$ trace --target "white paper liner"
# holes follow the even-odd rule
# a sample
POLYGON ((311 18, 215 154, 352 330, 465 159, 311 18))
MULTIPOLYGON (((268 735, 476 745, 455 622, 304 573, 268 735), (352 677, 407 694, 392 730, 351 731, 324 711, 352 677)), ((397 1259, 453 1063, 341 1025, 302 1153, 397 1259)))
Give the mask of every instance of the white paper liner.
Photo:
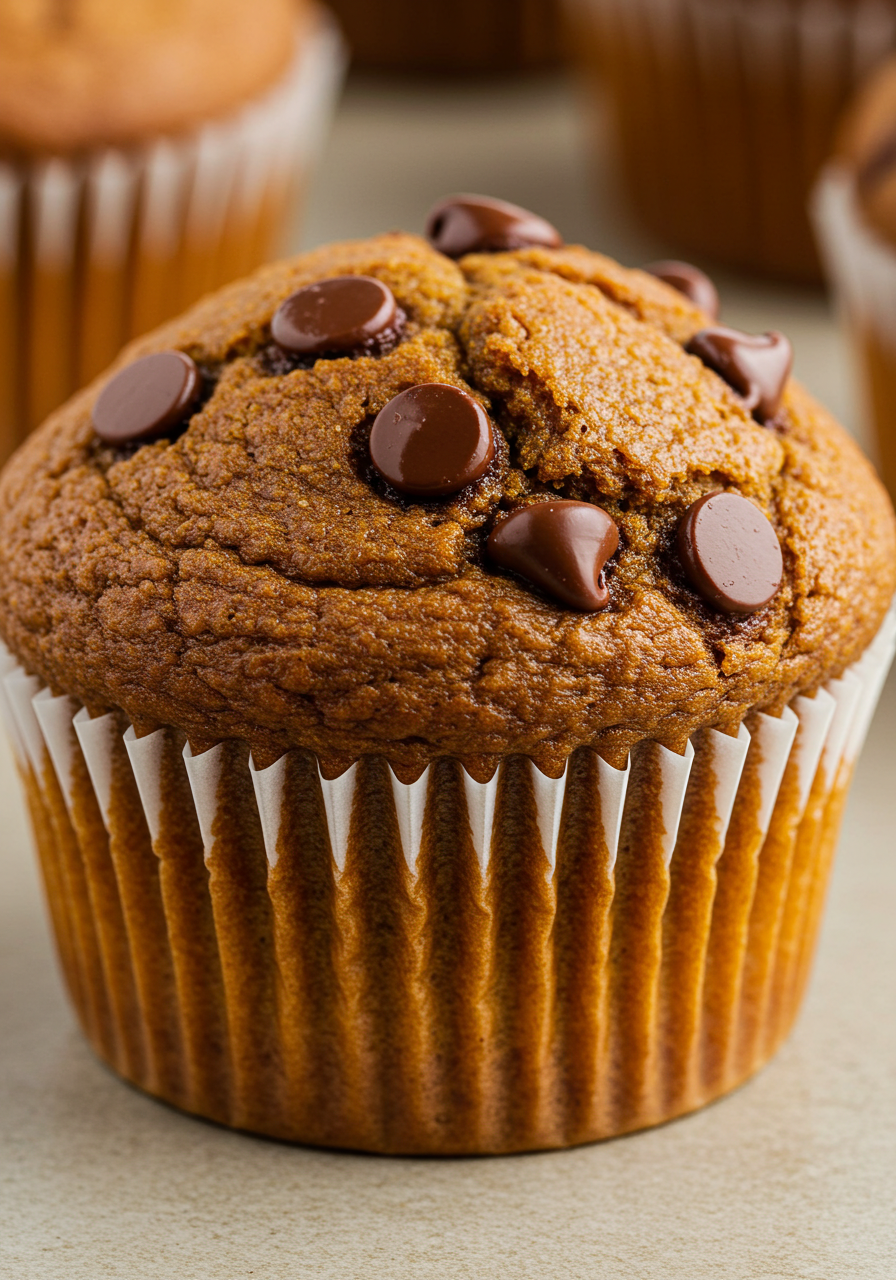
POLYGON ((530 761, 530 768, 537 812, 537 821, 543 849, 547 857, 548 866, 552 872, 556 864, 556 855, 568 770, 568 762, 559 778, 554 779, 544 774, 530 761))
POLYGON ((579 752, 555 780, 518 760, 505 762, 486 783, 438 765, 409 785, 360 760, 336 779, 325 779, 300 751, 259 770, 240 744, 224 743, 197 755, 187 746, 181 772, 169 728, 140 738, 115 715, 90 716, 72 697, 54 696, 0 648, 0 702, 22 767, 64 971, 90 1040, 125 1077, 177 1105, 235 1126, 299 1140, 368 1149, 444 1152, 442 1124, 450 1122, 453 1152, 524 1149, 603 1138, 683 1113, 740 1083, 768 1058, 791 1024, 807 976, 840 805, 896 644, 896 618, 891 614, 859 662, 812 697, 796 697, 779 717, 753 713, 734 735, 702 730, 681 754, 643 743, 623 771, 579 752), (391 795, 410 886, 395 844, 373 832, 378 860, 357 856, 371 834, 356 785, 361 778, 382 825, 391 795), (547 884, 507 841, 520 833, 507 802, 523 806, 540 833, 547 884), (494 1116, 521 1106, 525 1118, 508 1133, 494 1116), (441 861, 446 838, 456 843, 457 859, 441 861), (381 1083, 390 1072, 395 1091, 381 1098, 381 1083), (483 875, 469 880, 474 850, 483 875), (444 892, 446 873, 462 892, 444 892))
POLYGON ((430 768, 429 765, 415 782, 403 784, 390 768, 390 777, 404 856, 411 871, 415 872, 421 844, 423 824, 430 768))
POLYGON ((344 870, 348 847, 357 771, 357 762, 341 775, 332 779, 325 779, 318 765, 318 771, 325 807, 332 851, 335 864, 340 872, 344 870))
MULTIPOLYGON (((778 719, 760 712, 753 721, 760 751, 758 828, 765 835, 787 764, 795 766, 798 791, 797 817, 802 817, 820 764, 831 787, 843 769, 851 767, 860 750, 896 648, 896 612, 890 613, 866 653, 839 679, 831 680, 811 698, 798 695, 778 719)), ((71 797, 75 736, 83 754, 99 806, 108 828, 114 742, 118 731, 112 714, 93 718, 70 697, 53 697, 37 678, 24 672, 0 643, 0 705, 16 754, 40 777, 48 754, 65 796, 71 797)), ((712 730, 714 801, 722 849, 752 736, 743 724, 735 737, 712 730)), ((129 727, 123 738, 152 839, 158 838, 162 800, 161 767, 164 730, 139 739, 129 727)), ((213 849, 224 744, 197 755, 186 744, 183 755, 207 859, 213 849)), ((672 859, 695 752, 690 741, 682 756, 660 747, 662 781, 659 798, 663 826, 662 849, 666 864, 672 859)), ((333 860, 339 874, 345 869, 358 763, 337 778, 327 779, 318 771, 333 860)), ((250 757, 249 764, 269 866, 277 866, 286 757, 259 771, 250 757)), ((430 769, 412 784, 403 784, 390 771, 403 852, 411 874, 415 873, 421 844, 430 769)), ((501 769, 483 784, 462 771, 469 829, 483 872, 488 866, 501 769)), ((556 780, 545 776, 530 762, 541 840, 550 870, 554 870, 568 769, 556 780)), ((616 857, 630 769, 618 770, 598 758, 600 809, 611 869, 616 857)))
POLYGON ((812 194, 811 210, 819 246, 841 319, 849 335, 858 372, 858 386, 868 448, 877 463, 892 495, 896 481, 894 470, 894 426, 891 384, 896 384, 896 251, 864 221, 857 201, 854 176, 844 167, 834 162, 825 168, 812 194))
POLYGON ((16 758, 21 764, 25 759, 27 750, 13 710, 13 705, 6 684, 6 678, 15 674, 19 669, 17 662, 11 653, 0 642, 0 718, 3 722, 11 741, 16 758))
POLYGON ((713 762, 715 785, 714 801, 719 832, 719 844, 723 847, 752 736, 742 724, 734 738, 714 730, 709 731, 714 748, 713 762))
MULTIPOLYGON (((184 747, 183 756, 192 792, 201 834, 207 860, 214 846, 214 822, 218 804, 218 790, 221 774, 223 746, 219 745, 198 755, 194 755, 188 743, 184 747)), ((138 766, 153 767, 150 762, 141 760, 138 766)), ((160 782, 150 783, 148 779, 144 785, 154 785, 160 789, 160 782)))
POLYGON ((760 795, 757 817, 757 824, 763 835, 767 832, 780 786, 800 722, 794 711, 786 706, 779 719, 761 712, 757 715, 754 730, 763 761, 763 768, 759 777, 760 795))
POLYGON ((63 793, 66 804, 70 813, 73 805, 73 786, 75 755, 78 745, 74 721, 79 709, 77 702, 66 695, 56 697, 46 688, 32 698, 32 706, 63 793))
POLYGON ((612 873, 617 857, 624 807, 631 770, 631 758, 627 762, 625 768, 621 770, 615 768, 599 757, 598 768, 603 836, 608 853, 608 870, 612 873))
POLYGON ((155 843, 160 836, 162 807, 163 802, 161 782, 162 755, 165 735, 162 729, 139 739, 131 725, 124 734, 124 743, 130 759, 151 838, 155 843))
POLYGON ((667 867, 671 860, 677 840, 679 823, 684 805, 688 782, 695 754, 693 743, 689 741, 683 754, 679 755, 661 746, 662 785, 659 798, 663 827, 663 856, 667 867))
MULTIPOLYGON (((302 28, 296 56, 285 75, 267 93, 225 118, 177 137, 163 137, 139 149, 107 148, 83 160, 55 156, 29 163, 0 162, 0 267, 26 278, 43 273, 65 283, 66 295, 57 305, 76 309, 64 322, 78 348, 61 354, 67 369, 63 397, 106 366, 126 340, 181 310, 203 292, 226 282, 220 266, 229 228, 245 227, 245 238, 253 235, 251 221, 269 203, 283 203, 296 177, 304 174, 318 151, 343 78, 347 55, 338 29, 325 10, 320 10, 311 29, 302 28), (114 302, 93 296, 95 273, 121 274, 114 302), (95 317, 99 339, 84 344, 81 309, 94 316, 96 306, 117 312, 95 317), (192 244, 201 258, 200 277, 180 260, 192 244), (145 277, 167 269, 177 273, 161 290, 145 277)), ((2 391, 10 379, 0 376, 0 431, 21 435, 51 408, 27 380, 14 391, 2 391)), ((27 319, 14 313, 7 317, 10 332, 24 327, 27 319)), ((231 276, 247 268, 238 263, 231 276)))
MULTIPOLYGON (((31 768, 39 778, 42 774, 46 745, 34 709, 33 700, 43 691, 39 678, 28 674, 17 666, 3 680, 6 696, 6 703, 11 713, 11 721, 8 726, 13 746, 20 752, 19 761, 23 769, 31 768)), ((4 648, 4 657, 10 656, 4 648)))
POLYGON ((250 754, 249 766, 258 807, 267 858, 270 866, 275 867, 278 860, 278 843, 287 761, 286 755, 264 770, 258 770, 250 754))
POLYGON ((896 353, 896 252, 865 223, 858 206, 853 175, 839 164, 831 164, 824 170, 814 190, 811 207, 822 254, 829 277, 835 288, 837 300, 848 321, 859 325, 870 323, 881 336, 888 340, 896 353))

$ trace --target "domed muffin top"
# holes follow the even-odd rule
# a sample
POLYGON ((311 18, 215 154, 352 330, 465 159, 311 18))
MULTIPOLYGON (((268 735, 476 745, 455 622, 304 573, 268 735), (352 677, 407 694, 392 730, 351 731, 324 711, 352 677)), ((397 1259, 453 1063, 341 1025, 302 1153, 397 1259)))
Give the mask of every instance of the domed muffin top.
POLYGON ((0 479, 0 634, 27 666, 95 711, 120 707, 141 731, 173 724, 199 749, 233 736, 248 741, 259 765, 296 746, 314 750, 330 775, 365 753, 383 753, 405 780, 438 755, 460 756, 477 776, 488 776, 496 757, 521 751, 555 774, 571 749, 587 743, 621 766, 631 745, 648 736, 678 750, 703 725, 733 730, 751 707, 776 709, 857 659, 880 625, 896 585, 893 511, 869 464, 826 412, 786 378, 790 352, 780 334, 756 339, 721 327, 663 281, 578 247, 538 247, 449 258, 416 237, 394 234, 326 247, 269 268, 220 292, 125 351, 114 368, 51 417, 17 454, 0 479))
POLYGON ((297 18, 304 10, 292 0, 203 0, 0 0, 0 152, 64 152, 110 144, 139 143, 151 135, 180 131, 234 108, 272 84, 286 68, 294 49, 297 18))

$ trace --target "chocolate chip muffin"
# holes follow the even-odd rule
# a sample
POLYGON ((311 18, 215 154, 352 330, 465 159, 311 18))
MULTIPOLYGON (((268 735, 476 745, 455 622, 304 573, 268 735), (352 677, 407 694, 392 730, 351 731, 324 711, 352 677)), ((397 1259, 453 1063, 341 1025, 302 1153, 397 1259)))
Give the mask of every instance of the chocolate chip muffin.
POLYGON ((340 75, 343 51, 332 18, 306 0, 177 0, 59 0, 0 0, 0 464, 26 433, 113 360, 124 342, 178 313, 205 292, 243 274, 282 250, 282 237, 340 75))
POLYGON ((399 233, 320 249, 236 283, 126 350, 111 370, 47 421, 10 462, 0 481, 0 631, 8 649, 5 689, 65 971, 86 1032, 103 1057, 140 1087, 198 1114, 280 1137, 380 1151, 491 1152, 568 1145, 659 1122, 715 1098, 757 1069, 789 1029, 805 983, 843 797, 892 647, 886 617, 896 584, 894 514, 869 465, 831 417, 789 378, 791 348, 782 334, 748 335, 717 324, 712 283, 685 263, 630 270, 562 239, 544 220, 497 201, 461 195, 434 209, 425 239, 399 233))

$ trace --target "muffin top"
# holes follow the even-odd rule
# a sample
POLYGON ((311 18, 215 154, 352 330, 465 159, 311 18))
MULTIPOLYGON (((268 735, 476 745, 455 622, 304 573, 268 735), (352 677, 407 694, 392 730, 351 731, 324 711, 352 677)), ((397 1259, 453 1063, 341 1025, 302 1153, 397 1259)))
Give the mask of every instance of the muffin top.
MULTIPOLYGON (((709 327, 712 318, 663 281, 579 247, 536 247, 449 257, 415 236, 394 234, 321 248, 235 283, 125 350, 113 368, 57 412, 23 446, 0 478, 0 634, 28 668, 96 713, 120 707, 141 733, 172 724, 199 750, 228 737, 248 741, 259 766, 295 746, 315 751, 331 776, 362 754, 382 753, 406 781, 440 755, 460 756, 475 777, 488 777, 498 757, 522 752, 556 775, 570 750, 587 744, 620 767, 633 743, 650 737, 677 751, 703 725, 733 731, 751 707, 778 711, 797 692, 809 692, 860 656, 880 625, 896 586, 893 510, 867 461, 832 418, 795 382, 768 398, 787 373, 777 336, 760 340, 709 327), (764 401, 738 380, 741 339, 766 362, 764 401), (727 535, 753 600, 743 601, 712 560, 727 535), (143 384, 169 377, 161 408, 143 384), (725 526, 725 503, 753 521, 725 526)), ((430 230, 437 245, 458 230, 441 212, 430 230)), ((536 218, 527 234, 550 241, 536 218)))
POLYGON ((835 153, 838 160, 855 174, 857 199, 864 218, 885 240, 896 246, 896 56, 884 61, 878 69, 864 84, 844 116, 838 135, 835 153))
POLYGON ((0 152, 63 152, 109 144, 137 143, 152 135, 180 131, 232 109, 273 83, 286 67, 294 49, 298 5, 292 0, 135 0, 0 0, 0 152))

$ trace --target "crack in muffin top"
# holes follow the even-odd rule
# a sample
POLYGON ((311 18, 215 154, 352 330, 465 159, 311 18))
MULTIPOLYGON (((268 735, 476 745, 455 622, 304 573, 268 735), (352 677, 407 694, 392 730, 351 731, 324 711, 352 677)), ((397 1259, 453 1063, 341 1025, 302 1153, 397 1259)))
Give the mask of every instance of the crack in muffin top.
POLYGON ((297 746, 314 752, 331 775, 364 754, 383 754, 406 781, 437 756, 460 756, 475 777, 489 776, 498 758, 521 752, 555 775, 572 749, 590 745, 618 766, 639 740, 650 737, 677 751, 703 726, 732 732, 752 708, 778 711, 796 692, 809 692, 857 658, 876 633, 895 586, 893 510, 866 460, 829 415, 792 381, 772 426, 757 424, 733 389, 683 347, 710 319, 663 282, 581 248, 536 248, 450 260, 416 237, 394 234, 317 250, 236 283, 127 349, 112 370, 58 411, 21 449, 0 479, 0 632, 16 655, 55 689, 75 695, 93 711, 120 710, 141 732, 171 724, 199 751, 228 737, 246 740, 260 765, 297 746), (451 497, 426 502, 397 493, 371 466, 367 442, 375 417, 399 392, 433 381, 465 390, 485 409, 495 427, 496 455, 482 476, 451 497), (599 504, 619 527, 619 548, 607 567, 608 606, 591 614, 568 609, 488 561, 484 544, 497 519, 528 504, 558 498, 599 504), (719 489, 742 494, 768 516, 783 550, 784 579, 771 603, 745 617, 716 612, 692 589, 675 555, 675 532, 692 503, 719 489), (307 285, 356 273, 388 284, 405 318, 399 342, 383 354, 288 361, 271 348, 270 319, 285 298, 307 285), (118 450, 96 439, 90 410, 112 374, 139 356, 171 348, 190 355, 206 377, 206 397, 180 435, 118 450))

